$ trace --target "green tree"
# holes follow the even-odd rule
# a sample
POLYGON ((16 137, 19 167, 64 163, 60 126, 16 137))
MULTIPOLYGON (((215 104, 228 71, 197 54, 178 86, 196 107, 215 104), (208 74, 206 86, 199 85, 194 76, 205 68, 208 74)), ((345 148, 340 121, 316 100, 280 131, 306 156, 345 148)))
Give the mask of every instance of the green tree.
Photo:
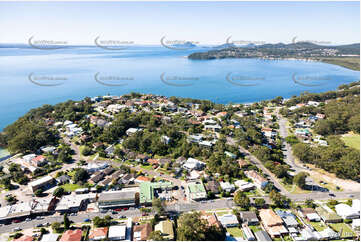
POLYGON ((160 231, 152 231, 147 239, 147 240, 156 241, 166 241, 166 240, 162 235, 160 231))
POLYGON ((261 208, 263 208, 266 203, 266 201, 262 198, 256 198, 254 202, 256 207, 261 208))
POLYGON ((53 196, 57 197, 61 197, 64 193, 65 191, 63 187, 59 187, 55 189, 53 193, 53 196))
POLYGON ((83 182, 84 182, 88 179, 89 175, 85 169, 81 168, 76 168, 76 170, 74 174, 73 179, 74 183, 83 182))
POLYGON ((65 213, 63 219, 64 227, 67 231, 70 227, 70 225, 71 223, 68 217, 68 215, 69 214, 65 213))
POLYGON ((161 215, 163 215, 165 212, 164 206, 164 202, 158 198, 153 198, 152 203, 152 207, 156 212, 157 213, 161 215))
POLYGON ((299 172, 298 174, 294 176, 293 181, 294 185, 295 184, 299 187, 303 189, 305 188, 306 183, 306 179, 309 174, 305 172, 299 172))
POLYGON ((239 206, 244 209, 249 209, 250 205, 250 200, 247 196, 246 194, 241 191, 237 191, 234 196, 234 202, 239 206))
POLYGON ((61 231, 61 224, 59 222, 56 222, 52 223, 51 227, 53 231, 57 232, 55 233, 60 233, 61 231))
POLYGON ((42 196, 43 194, 43 190, 41 189, 37 189, 36 191, 35 189, 34 195, 38 197, 42 196))
POLYGON ((190 241, 203 241, 212 240, 217 241, 225 239, 225 231, 222 229, 215 226, 208 226, 208 222, 206 220, 201 218, 201 215, 198 211, 193 213, 187 213, 181 215, 178 221, 177 236, 177 240, 190 241))

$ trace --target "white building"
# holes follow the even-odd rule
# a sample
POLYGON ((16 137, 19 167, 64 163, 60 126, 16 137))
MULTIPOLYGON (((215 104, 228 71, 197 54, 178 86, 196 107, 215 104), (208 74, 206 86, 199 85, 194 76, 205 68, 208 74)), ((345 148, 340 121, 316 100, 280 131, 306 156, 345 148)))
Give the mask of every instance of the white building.
POLYGON ((121 225, 117 226, 111 226, 109 227, 108 238, 110 240, 116 241, 121 240, 125 240, 126 238, 126 225, 121 225))
POLYGON ((239 223, 237 217, 235 215, 231 214, 227 214, 222 216, 217 216, 218 221, 222 224, 222 226, 226 228, 230 227, 234 227, 238 226, 239 223))
POLYGON ((360 218, 360 215, 349 206, 346 204, 344 204, 340 203, 342 204, 337 204, 335 207, 336 213, 344 219, 353 219, 360 218))
POLYGON ((47 234, 43 234, 41 241, 42 242, 50 242, 57 241, 57 240, 59 236, 59 234, 51 233, 47 234))
POLYGON ((233 192, 235 190, 235 186, 234 185, 229 183, 230 182, 220 182, 220 185, 223 191, 229 192, 233 192))
POLYGON ((205 163, 193 158, 188 158, 186 162, 183 164, 183 168, 187 169, 188 170, 199 170, 203 168, 205 164, 205 163))

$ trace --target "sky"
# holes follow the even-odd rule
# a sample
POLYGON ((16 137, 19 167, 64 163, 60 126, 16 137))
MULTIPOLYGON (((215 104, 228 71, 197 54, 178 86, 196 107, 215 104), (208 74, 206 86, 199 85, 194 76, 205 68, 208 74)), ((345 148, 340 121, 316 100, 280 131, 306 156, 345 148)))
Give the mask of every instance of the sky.
POLYGON ((290 43, 295 36, 299 42, 303 40, 337 44, 360 43, 360 2, 354 2, 34 2, 28 1, 26 2, 0 2, 0 43, 27 43, 30 36, 37 40, 63 41, 69 44, 94 44, 94 39, 99 36, 103 40, 111 40, 126 41, 138 44, 154 44, 159 45, 162 37, 168 40, 181 40, 192 41, 200 44, 224 44, 229 36, 232 41, 279 43, 290 43))

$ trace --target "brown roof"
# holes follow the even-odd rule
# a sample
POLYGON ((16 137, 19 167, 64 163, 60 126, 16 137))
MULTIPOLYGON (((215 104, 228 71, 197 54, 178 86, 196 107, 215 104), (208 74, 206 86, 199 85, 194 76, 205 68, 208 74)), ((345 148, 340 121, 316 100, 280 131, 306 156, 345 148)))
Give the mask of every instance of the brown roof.
POLYGON ((147 239, 152 231, 152 227, 150 223, 147 223, 145 224, 134 226, 133 231, 133 233, 137 232, 141 232, 140 240, 144 241, 147 240, 147 239))
POLYGON ((94 229, 90 231, 89 238, 90 239, 94 239, 98 237, 106 237, 108 232, 108 228, 106 227, 102 227, 104 228, 94 228, 94 229))
POLYGON ((62 236, 59 241, 81 241, 82 235, 82 231, 79 229, 75 229, 77 230, 67 230, 62 236))
POLYGON ((12 240, 14 241, 33 241, 33 237, 28 235, 24 235, 20 237, 17 239, 12 240))
POLYGON ((244 167, 248 165, 248 162, 246 160, 240 159, 239 158, 238 163, 240 167, 240 168, 244 167))
POLYGON ((264 225, 268 227, 273 226, 282 225, 283 221, 272 209, 261 209, 259 213, 259 215, 264 225))
POLYGON ((302 214, 306 215, 307 214, 316 213, 316 211, 312 208, 302 208, 301 210, 302 214))

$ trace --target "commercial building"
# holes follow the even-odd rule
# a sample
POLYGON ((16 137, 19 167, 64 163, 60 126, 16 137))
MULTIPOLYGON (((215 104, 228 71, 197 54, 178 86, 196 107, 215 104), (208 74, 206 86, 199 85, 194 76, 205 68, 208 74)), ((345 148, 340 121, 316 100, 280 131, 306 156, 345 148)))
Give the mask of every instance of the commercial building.
POLYGON ((166 193, 167 193, 173 189, 173 184, 170 182, 142 182, 139 187, 140 193, 140 198, 139 196, 140 204, 146 204, 144 205, 151 204, 152 202, 153 198, 162 197, 162 196, 166 197, 166 193))
POLYGON ((189 200, 193 200, 195 201, 205 199, 207 198, 207 194, 203 184, 201 181, 196 181, 198 182, 192 182, 188 183, 188 185, 186 189, 186 194, 189 200))
POLYGON ((64 196, 61 199, 57 205, 55 211, 61 213, 66 213, 77 212, 85 208, 89 201, 90 202, 95 201, 96 195, 97 194, 91 193, 89 194, 75 194, 64 196))
POLYGON ((53 177, 49 176, 45 176, 41 178, 31 182, 28 185, 30 189, 34 192, 39 189, 46 190, 53 186, 55 183, 55 181, 53 177))
POLYGON ((135 199, 136 193, 140 191, 139 190, 138 188, 125 188, 127 189, 123 189, 120 191, 116 191, 104 192, 99 194, 98 203, 98 207, 101 208, 107 208, 126 207, 135 206, 135 199))

